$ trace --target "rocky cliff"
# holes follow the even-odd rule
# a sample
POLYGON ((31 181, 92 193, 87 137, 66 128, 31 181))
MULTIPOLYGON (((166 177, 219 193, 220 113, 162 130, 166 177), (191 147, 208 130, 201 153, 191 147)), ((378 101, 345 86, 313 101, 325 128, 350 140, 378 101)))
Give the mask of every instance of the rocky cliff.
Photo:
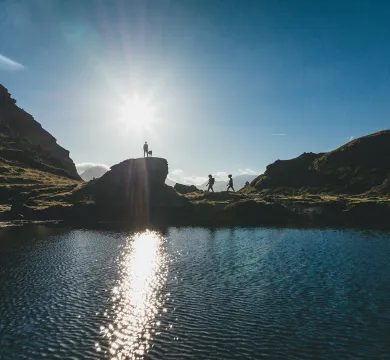
POLYGON ((73 162, 69 156, 69 152, 57 144, 56 139, 49 133, 28 113, 16 105, 16 100, 12 98, 8 91, 4 86, 0 85, 0 160, 7 164, 15 162, 18 166, 37 169, 43 171, 79 180, 80 178, 73 162))
POLYGON ((375 192, 383 194, 389 194, 390 168, 390 130, 385 130, 353 140, 333 151, 319 154, 305 153, 298 157, 290 160, 279 160, 267 167, 265 173, 252 181, 251 186, 261 192, 287 194, 312 193, 347 194, 362 194, 368 192, 375 192))

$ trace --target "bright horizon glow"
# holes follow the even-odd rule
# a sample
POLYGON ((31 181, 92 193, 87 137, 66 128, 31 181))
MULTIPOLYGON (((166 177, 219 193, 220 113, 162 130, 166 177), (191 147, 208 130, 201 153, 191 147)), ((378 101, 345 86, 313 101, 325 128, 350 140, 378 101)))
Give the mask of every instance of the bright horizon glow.
POLYGON ((157 119, 155 114, 154 109, 147 99, 142 99, 137 93, 131 98, 125 100, 123 105, 120 108, 120 121, 127 125, 131 130, 139 130, 137 131, 151 130, 153 125, 157 119))

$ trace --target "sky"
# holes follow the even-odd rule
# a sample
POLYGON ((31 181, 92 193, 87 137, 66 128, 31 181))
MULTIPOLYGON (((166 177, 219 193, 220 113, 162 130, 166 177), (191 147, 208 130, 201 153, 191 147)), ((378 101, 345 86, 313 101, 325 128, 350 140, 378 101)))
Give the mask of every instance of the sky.
POLYGON ((293 158, 304 152, 322 152, 331 150, 354 138, 389 127, 390 101, 390 2, 379 0, 308 1, 304 0, 87 0, 0 0, 0 83, 7 87, 20 106, 30 113, 67 149, 76 164, 104 164, 110 166, 123 160, 142 156, 142 144, 147 140, 154 156, 168 159, 170 176, 175 181, 202 184, 210 173, 223 177, 227 174, 262 173, 267 165, 279 159, 293 158))

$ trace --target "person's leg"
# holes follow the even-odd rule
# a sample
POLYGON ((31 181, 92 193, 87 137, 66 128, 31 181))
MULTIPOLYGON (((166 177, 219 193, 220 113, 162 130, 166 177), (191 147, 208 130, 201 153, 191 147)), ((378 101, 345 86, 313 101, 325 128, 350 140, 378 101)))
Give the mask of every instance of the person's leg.
POLYGON ((232 187, 233 192, 235 192, 234 187, 232 187))
POLYGON ((214 192, 212 185, 211 188, 212 192, 214 192))

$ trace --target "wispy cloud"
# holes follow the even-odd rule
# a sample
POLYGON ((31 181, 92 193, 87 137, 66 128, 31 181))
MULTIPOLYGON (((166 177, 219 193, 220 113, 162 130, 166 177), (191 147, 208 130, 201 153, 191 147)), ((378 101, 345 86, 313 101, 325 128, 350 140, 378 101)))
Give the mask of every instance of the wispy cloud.
POLYGON ((287 136, 287 134, 285 133, 275 133, 270 135, 274 136, 287 136))
POLYGON ((15 61, 1 54, 0 55, 0 69, 5 70, 11 71, 15 71, 24 69, 24 67, 22 64, 15 61))
POLYGON ((222 172, 220 171, 213 174, 216 178, 219 178, 223 180, 227 180, 228 178, 228 173, 226 172, 222 172))
POLYGON ((76 168, 78 173, 81 174, 85 171, 95 166, 100 166, 106 168, 108 171, 110 167, 109 166, 105 164, 101 164, 88 162, 85 162, 83 163, 76 164, 76 168))
POLYGON ((348 141, 352 141, 354 138, 354 136, 349 136, 348 139, 348 141))
POLYGON ((180 169, 175 169, 169 173, 168 178, 174 182, 191 185, 193 184, 196 185, 200 185, 206 182, 207 180, 207 176, 193 176, 185 174, 184 170, 180 169))
MULTIPOLYGON (((180 169, 175 169, 168 174, 168 178, 174 182, 190 185, 203 185, 208 179, 207 175, 205 176, 194 175, 190 175, 186 174, 184 170, 180 169)), ((248 168, 245 169, 238 169, 238 171, 232 173, 233 176, 238 175, 257 175, 261 173, 248 168)), ((226 181, 228 178, 228 173, 221 171, 217 171, 210 173, 215 177, 216 181, 226 181)))
POLYGON ((239 175, 256 175, 260 174, 260 172, 252 170, 253 169, 247 168, 245 169, 238 169, 239 173, 239 175))

